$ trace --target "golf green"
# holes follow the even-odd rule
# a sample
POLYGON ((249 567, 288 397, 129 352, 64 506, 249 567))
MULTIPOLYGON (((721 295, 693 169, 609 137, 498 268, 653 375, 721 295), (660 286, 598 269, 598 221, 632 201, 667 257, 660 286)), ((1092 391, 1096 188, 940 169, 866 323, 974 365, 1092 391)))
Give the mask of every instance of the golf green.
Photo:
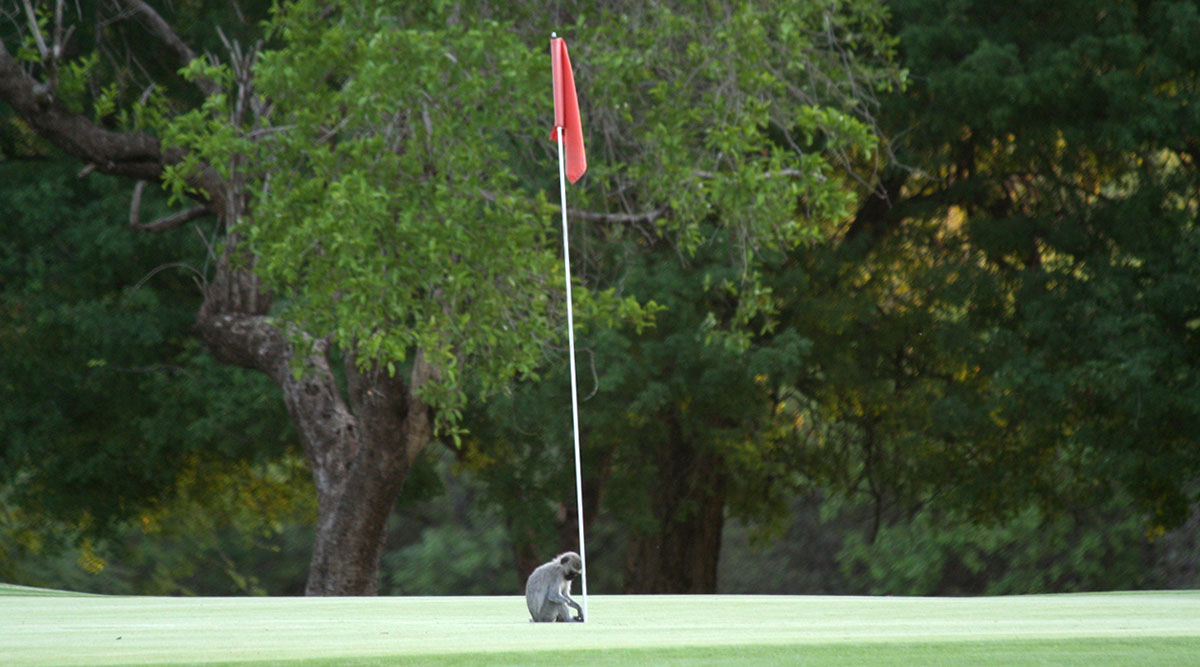
POLYGON ((241 662, 343 664, 558 664, 573 661, 589 664, 622 664, 634 661, 683 664, 824 664, 828 663, 911 664, 1200 664, 1200 591, 959 598, 782 596, 591 596, 587 624, 530 624, 522 597, 256 598, 182 598, 85 596, 0 586, 0 662, 7 664, 131 664, 241 662))

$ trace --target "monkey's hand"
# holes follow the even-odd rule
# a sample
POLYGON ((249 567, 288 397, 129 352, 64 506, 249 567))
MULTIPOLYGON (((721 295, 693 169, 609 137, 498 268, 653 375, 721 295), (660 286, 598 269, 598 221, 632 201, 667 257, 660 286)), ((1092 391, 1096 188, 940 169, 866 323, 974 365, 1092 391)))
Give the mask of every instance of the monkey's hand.
POLYGON ((574 619, 575 622, 583 622, 584 620, 582 613, 581 611, 580 613, 575 616, 574 619))

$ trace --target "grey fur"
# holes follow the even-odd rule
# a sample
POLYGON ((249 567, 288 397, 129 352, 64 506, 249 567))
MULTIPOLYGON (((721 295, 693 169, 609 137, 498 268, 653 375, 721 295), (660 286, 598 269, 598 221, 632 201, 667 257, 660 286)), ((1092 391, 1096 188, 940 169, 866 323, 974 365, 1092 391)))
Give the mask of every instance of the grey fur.
POLYGON ((570 597, 570 590, 573 579, 580 575, 582 568, 581 556, 574 552, 565 552, 535 569, 530 575, 526 584, 526 601, 533 622, 562 622, 583 621, 583 611, 579 604, 570 597), (578 612, 578 616, 572 618, 568 607, 573 608, 578 612))

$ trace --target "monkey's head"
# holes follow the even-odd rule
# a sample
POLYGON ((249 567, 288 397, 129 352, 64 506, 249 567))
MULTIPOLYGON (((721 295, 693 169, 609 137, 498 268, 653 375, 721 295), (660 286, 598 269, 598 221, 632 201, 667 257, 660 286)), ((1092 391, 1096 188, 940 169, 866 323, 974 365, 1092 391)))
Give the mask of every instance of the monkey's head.
POLYGON ((568 552, 558 556, 557 561, 562 567, 563 576, 568 580, 573 580, 579 576, 582 570, 582 561, 579 555, 573 552, 568 552))

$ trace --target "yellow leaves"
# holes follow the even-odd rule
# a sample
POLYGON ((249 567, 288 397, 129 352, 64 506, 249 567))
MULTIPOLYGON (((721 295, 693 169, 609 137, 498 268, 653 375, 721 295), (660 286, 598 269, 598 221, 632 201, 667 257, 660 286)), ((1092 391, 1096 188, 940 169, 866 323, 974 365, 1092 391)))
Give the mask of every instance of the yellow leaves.
MULTIPOLYGON (((173 493, 136 515, 135 526, 145 534, 210 533, 222 522, 234 524, 246 532, 269 533, 276 530, 286 518, 299 515, 310 516, 316 511, 306 462, 298 454, 289 454, 277 460, 255 464, 242 462, 221 464, 205 461, 200 456, 191 456, 176 479, 173 493)), ((85 559, 81 554, 81 567, 85 559)))
POLYGON ((961 230, 966 221, 967 217, 965 208, 955 205, 951 205, 948 209, 944 218, 946 230, 957 233, 961 230))
POLYGON ((464 470, 476 473, 500 467, 507 460, 515 455, 511 448, 504 440, 495 440, 486 444, 478 437, 468 436, 462 440, 462 455, 458 465, 464 470))
POLYGON ((972 378, 977 377, 980 371, 980 366, 965 363, 960 365, 953 375, 954 380, 962 382, 972 378))
POLYGON ((95 575, 104 570, 107 565, 106 561, 96 552, 94 543, 89 539, 84 539, 80 545, 79 554, 77 560, 77 564, 81 569, 89 574, 95 575))
POLYGON ((994 424, 1002 428, 1007 428, 1009 422, 1003 415, 1003 407, 998 406, 989 411, 989 418, 994 424))
POLYGON ((162 531, 162 521, 166 514, 165 510, 157 509, 144 512, 138 517, 137 521, 138 525, 144 534, 150 534, 162 531))
POLYGON ((829 403, 829 412, 835 419, 846 418, 859 418, 867 415, 867 410, 861 398, 855 395, 842 395, 840 396, 832 397, 829 403))

